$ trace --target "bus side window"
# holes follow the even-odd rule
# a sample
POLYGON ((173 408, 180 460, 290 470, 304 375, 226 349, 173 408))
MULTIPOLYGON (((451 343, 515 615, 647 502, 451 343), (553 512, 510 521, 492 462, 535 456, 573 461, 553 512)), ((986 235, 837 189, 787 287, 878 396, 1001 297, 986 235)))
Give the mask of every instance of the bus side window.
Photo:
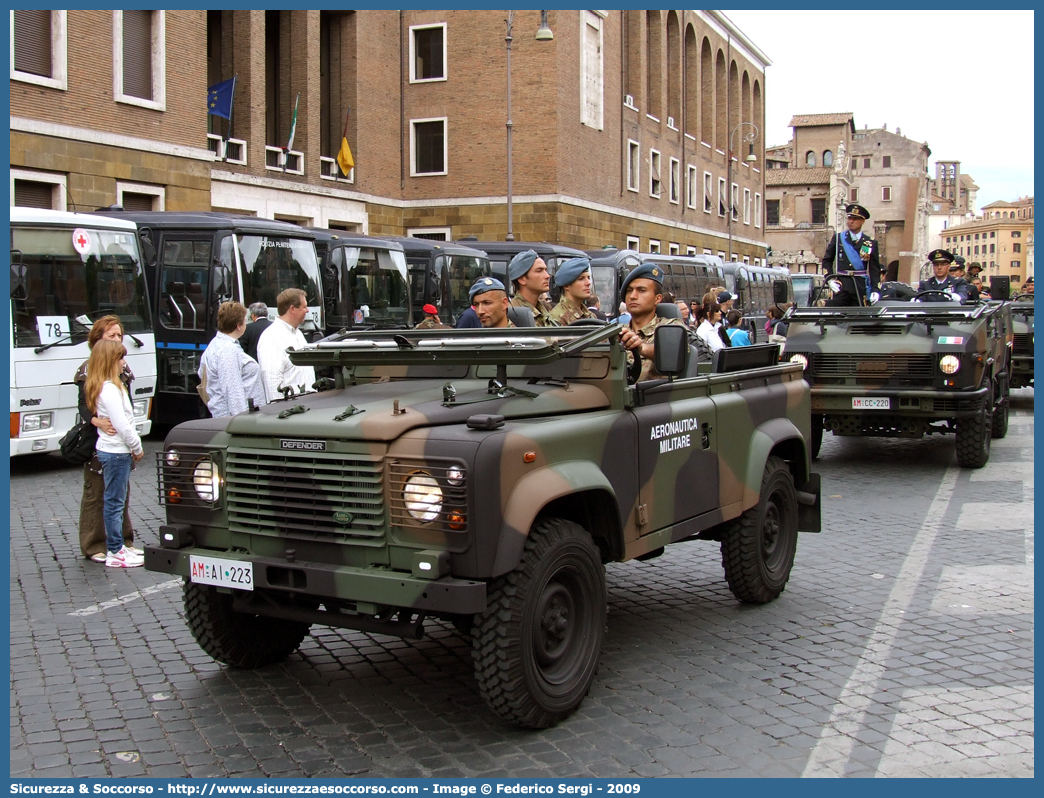
POLYGON ((210 282, 210 257, 212 241, 208 239, 177 239, 164 241, 161 264, 160 301, 160 320, 167 328, 194 330, 206 330, 207 304, 205 299, 210 282))

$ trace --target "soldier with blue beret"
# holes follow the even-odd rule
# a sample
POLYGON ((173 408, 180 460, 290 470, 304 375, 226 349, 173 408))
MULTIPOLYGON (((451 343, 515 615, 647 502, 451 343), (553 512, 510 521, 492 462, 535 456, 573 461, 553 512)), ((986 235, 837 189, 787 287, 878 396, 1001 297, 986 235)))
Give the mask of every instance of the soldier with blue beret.
POLYGON ((504 284, 496 278, 484 277, 476 281, 469 291, 469 296, 472 306, 480 322, 484 328, 495 328, 514 327, 513 323, 507 318, 507 310, 509 302, 504 284))
POLYGON ((565 326, 579 319, 598 317, 586 306, 592 291, 592 282, 589 259, 585 257, 577 257, 565 261, 558 266, 554 277, 556 285, 563 289, 561 298, 557 306, 551 311, 550 319, 557 324, 565 326))
POLYGON ((655 328, 665 324, 684 325, 680 319, 660 318, 656 313, 656 307, 663 299, 663 268, 656 264, 646 262, 631 271, 624 280, 621 289, 621 296, 631 317, 629 323, 622 328, 620 337, 621 343, 628 351, 628 363, 633 362, 632 350, 640 353, 642 366, 639 381, 657 378, 661 376, 653 367, 655 328))
POLYGON ((543 294, 548 291, 550 283, 550 275, 545 261, 533 250, 529 249, 515 255, 507 267, 508 277, 512 282, 515 293, 511 301, 512 306, 530 309, 536 327, 557 326, 550 318, 550 314, 542 299, 543 294))

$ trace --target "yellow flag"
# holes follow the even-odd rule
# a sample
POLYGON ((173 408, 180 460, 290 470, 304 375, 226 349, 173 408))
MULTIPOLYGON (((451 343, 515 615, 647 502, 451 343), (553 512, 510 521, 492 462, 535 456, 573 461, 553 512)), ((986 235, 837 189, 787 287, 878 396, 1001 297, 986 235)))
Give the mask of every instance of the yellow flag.
POLYGON ((336 160, 344 176, 347 177, 351 169, 354 168, 355 164, 347 139, 343 136, 341 147, 336 158, 336 160))

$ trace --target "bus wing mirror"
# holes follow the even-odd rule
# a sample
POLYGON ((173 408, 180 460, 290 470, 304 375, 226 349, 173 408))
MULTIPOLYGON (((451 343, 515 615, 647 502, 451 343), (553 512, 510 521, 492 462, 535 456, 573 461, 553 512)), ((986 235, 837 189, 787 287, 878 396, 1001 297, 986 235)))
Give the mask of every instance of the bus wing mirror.
POLYGON ((151 233, 147 228, 139 231, 139 238, 141 246, 142 254, 146 261, 150 266, 154 266, 156 262, 157 252, 151 237, 151 233))
POLYGON ((22 251, 15 249, 11 249, 11 270, 10 299, 23 300, 27 299, 27 281, 26 276, 27 270, 22 259, 22 251))
POLYGON ((788 301, 788 284, 786 280, 773 280, 773 304, 782 305, 788 301))

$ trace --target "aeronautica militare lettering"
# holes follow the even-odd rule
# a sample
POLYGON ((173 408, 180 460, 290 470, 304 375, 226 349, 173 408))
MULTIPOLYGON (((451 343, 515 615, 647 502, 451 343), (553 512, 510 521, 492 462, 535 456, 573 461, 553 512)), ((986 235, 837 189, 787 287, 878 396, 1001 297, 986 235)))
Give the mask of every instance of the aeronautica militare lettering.
POLYGON ((659 441, 659 453, 665 453, 679 449, 691 447, 691 437, 688 433, 700 427, 697 417, 691 417, 652 426, 650 432, 650 440, 659 441))

